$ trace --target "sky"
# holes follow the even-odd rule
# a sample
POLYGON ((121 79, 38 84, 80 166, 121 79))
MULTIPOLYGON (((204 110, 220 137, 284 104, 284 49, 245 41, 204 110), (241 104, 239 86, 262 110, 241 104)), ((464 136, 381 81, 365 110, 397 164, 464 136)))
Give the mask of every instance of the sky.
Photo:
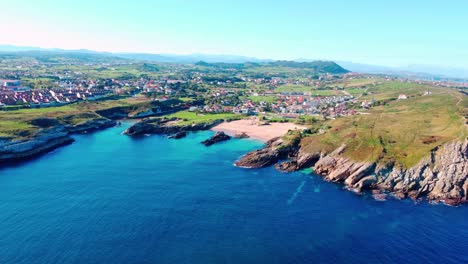
POLYGON ((222 0, 11 0, 0 0, 0 43, 24 46, 36 46, 44 48, 85 49, 115 52, 136 52, 186 54, 196 53, 241 55, 268 59, 326 59, 391 66, 418 64, 468 68, 468 0, 394 0, 390 1, 368 0, 222 0))

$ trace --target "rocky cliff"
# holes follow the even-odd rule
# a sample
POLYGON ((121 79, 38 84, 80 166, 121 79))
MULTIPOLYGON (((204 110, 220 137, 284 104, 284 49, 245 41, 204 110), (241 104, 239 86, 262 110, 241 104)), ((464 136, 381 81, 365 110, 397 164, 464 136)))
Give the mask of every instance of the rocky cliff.
POLYGON ((461 142, 451 142, 434 149, 430 155, 420 161, 417 165, 410 168, 405 168, 398 164, 394 164, 374 162, 358 162, 342 154, 347 147, 343 145, 331 153, 305 153, 299 145, 289 146, 287 153, 278 151, 282 144, 281 138, 277 138, 270 142, 262 149, 247 154, 237 161, 236 165, 249 168, 265 167, 276 163, 281 159, 290 159, 276 165, 276 168, 282 171, 294 171, 312 166, 315 172, 322 176, 325 180, 344 184, 348 189, 358 192, 371 189, 375 193, 383 195, 391 194, 399 198, 409 197, 415 200, 427 199, 432 201, 455 205, 468 202, 468 140, 461 142))
POLYGON ((8 162, 13 162, 31 158, 50 151, 65 145, 70 144, 75 140, 71 136, 71 134, 78 133, 84 133, 115 126, 117 122, 97 116, 77 124, 70 124, 63 122, 65 121, 51 118, 38 118, 30 121, 31 124, 38 127, 38 131, 33 134, 26 137, 10 138, 0 138, 0 166, 8 162))
POLYGON ((33 137, 29 139, 0 139, 0 165, 7 162, 17 161, 33 157, 71 143, 75 140, 69 136, 69 134, 62 125, 51 128, 42 130, 33 137))

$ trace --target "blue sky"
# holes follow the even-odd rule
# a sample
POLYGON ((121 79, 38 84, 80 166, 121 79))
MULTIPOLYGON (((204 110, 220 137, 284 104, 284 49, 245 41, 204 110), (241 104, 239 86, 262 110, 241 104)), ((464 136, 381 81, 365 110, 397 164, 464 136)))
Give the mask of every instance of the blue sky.
POLYGON ((98 0, 0 0, 0 44, 7 44, 74 49, 83 48, 104 51, 122 51, 183 54, 193 53, 232 54, 277 59, 294 59, 298 58, 342 60, 382 65, 399 66, 414 64, 438 65, 468 68, 468 15, 468 0, 404 0, 380 1, 361 0, 357 1, 309 0, 235 0, 191 0, 98 0))

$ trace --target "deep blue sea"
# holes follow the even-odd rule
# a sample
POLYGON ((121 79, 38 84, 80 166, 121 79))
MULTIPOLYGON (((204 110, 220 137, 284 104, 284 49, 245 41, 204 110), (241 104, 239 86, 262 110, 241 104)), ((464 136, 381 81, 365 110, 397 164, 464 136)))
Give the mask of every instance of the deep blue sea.
POLYGON ((207 148, 199 143, 210 136, 212 132, 198 132, 180 140, 171 140, 158 136, 133 139, 121 134, 126 125, 87 135, 77 136, 74 144, 61 148, 34 160, 0 170, 0 263, 269 263, 468 263, 468 206, 454 208, 446 206, 423 203, 416 205, 410 201, 393 201, 379 202, 366 195, 360 196, 344 190, 338 185, 325 182, 319 177, 305 172, 286 174, 277 172, 274 168, 250 170, 233 167, 233 162, 244 153, 262 146, 260 142, 247 139, 233 140, 207 148))

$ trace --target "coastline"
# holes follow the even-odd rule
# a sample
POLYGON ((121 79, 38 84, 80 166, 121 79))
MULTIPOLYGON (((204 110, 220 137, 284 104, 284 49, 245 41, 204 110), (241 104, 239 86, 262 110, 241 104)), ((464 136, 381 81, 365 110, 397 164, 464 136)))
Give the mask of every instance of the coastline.
POLYGON ((327 181, 341 184, 347 189, 358 194, 369 190, 376 198, 383 199, 389 195, 402 199, 409 198, 415 201, 425 200, 436 203, 440 202, 449 205, 454 206, 468 203, 468 139, 462 142, 456 141, 447 143, 433 150, 430 156, 422 159, 415 166, 407 168, 395 163, 357 161, 342 154, 347 146, 343 145, 339 148, 330 152, 309 152, 302 148, 299 141, 292 143, 286 142, 281 138, 276 138, 267 142, 265 147, 248 153, 241 157, 234 165, 245 168, 260 168, 274 166, 281 172, 292 172, 307 168, 313 168, 315 173, 327 181))
MULTIPOLYGON (((257 120, 253 118, 228 122, 219 120, 192 126, 167 126, 163 123, 147 123, 143 120, 135 123, 129 128, 144 124, 141 131, 137 129, 138 135, 146 131, 153 134, 168 135, 181 131, 190 132, 209 130, 229 134, 233 136, 246 135, 251 139, 263 142, 267 145, 261 149, 247 153, 233 164, 238 167, 251 169, 274 166, 281 172, 292 172, 307 168, 314 168, 314 172, 322 177, 327 181, 340 183, 350 190, 359 193, 369 189, 378 199, 391 195, 401 199, 410 198, 416 201, 424 199, 434 202, 442 202, 448 205, 459 205, 467 202, 468 180, 465 175, 467 164, 468 141, 455 143, 447 144, 434 151, 431 157, 421 160, 417 166, 405 169, 390 163, 387 167, 380 164, 355 161, 342 155, 346 145, 329 153, 307 153, 300 145, 300 134, 286 140, 283 136, 292 130, 302 129, 305 127, 291 123, 274 123, 266 125, 258 125, 257 120), (452 171, 453 175, 447 172, 452 171)), ((73 143, 72 134, 85 133, 106 129, 117 125, 116 121, 105 118, 97 118, 72 127, 60 125, 46 128, 29 140, 3 140, 0 145, 0 167, 6 165, 31 159, 63 146, 73 143)), ((125 119, 118 122, 126 122, 125 119)))

